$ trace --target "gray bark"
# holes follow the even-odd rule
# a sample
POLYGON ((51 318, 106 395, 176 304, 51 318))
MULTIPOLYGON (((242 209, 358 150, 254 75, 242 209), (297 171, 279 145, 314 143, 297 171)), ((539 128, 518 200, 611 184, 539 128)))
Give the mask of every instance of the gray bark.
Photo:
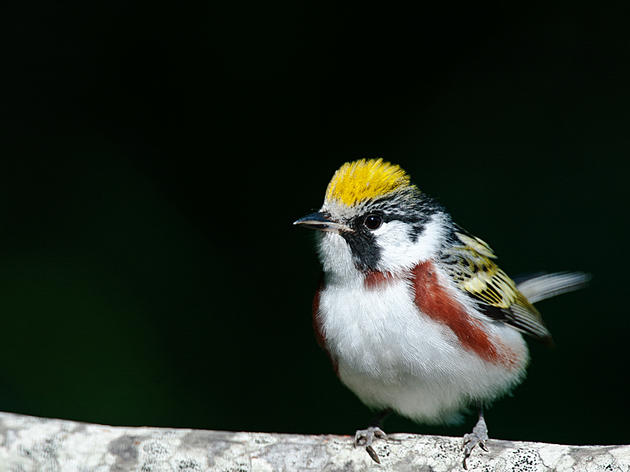
MULTIPOLYGON (((138 427, 114 427, 4 413, 0 413, 0 471, 67 471, 72 472, 147 471, 175 471, 182 472, 205 471, 239 472, 304 471, 403 471, 437 472, 462 470, 461 438, 392 434, 386 441, 378 440, 373 447, 381 458, 382 465, 374 463, 363 448, 354 448, 352 437, 216 431, 138 427)), ((468 461, 469 471, 519 471, 523 472, 562 471, 594 472, 599 471, 630 472, 630 446, 570 446, 541 443, 489 440, 489 453, 476 449, 468 461)))

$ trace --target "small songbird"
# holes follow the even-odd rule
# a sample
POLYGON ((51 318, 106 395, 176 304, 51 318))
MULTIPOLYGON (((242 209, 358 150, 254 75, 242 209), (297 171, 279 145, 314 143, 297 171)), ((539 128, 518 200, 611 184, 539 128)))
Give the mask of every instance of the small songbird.
POLYGON ((486 451, 487 429, 482 410, 494 400, 507 393, 524 379, 529 356, 522 333, 548 343, 552 338, 532 303, 580 288, 589 280, 585 273, 557 273, 534 276, 517 284, 495 264, 496 255, 486 243, 454 223, 445 209, 410 182, 410 177, 400 167, 378 159, 361 160, 345 164, 337 170, 327 188, 322 209, 297 220, 294 224, 318 230, 318 248, 324 276, 313 303, 313 320, 318 342, 327 352, 341 381, 368 406, 382 412, 377 421, 355 435, 355 444, 364 447, 375 461, 380 462, 372 446, 374 439, 387 437, 380 427, 385 416, 392 411, 421 423, 446 424, 457 421, 468 408, 479 408, 479 419, 472 432, 464 436, 464 463, 477 444, 486 451))

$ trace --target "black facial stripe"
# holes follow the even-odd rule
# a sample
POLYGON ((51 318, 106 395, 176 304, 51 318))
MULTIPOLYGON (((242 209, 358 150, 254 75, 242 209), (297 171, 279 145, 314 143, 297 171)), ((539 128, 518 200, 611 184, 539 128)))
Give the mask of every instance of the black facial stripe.
POLYGON ((426 224, 429 220, 431 215, 423 214, 425 213, 416 214, 411 217, 408 215, 399 214, 395 213, 389 213, 384 215, 384 222, 396 221, 400 221, 409 224, 411 229, 410 234, 413 238, 415 243, 424 230, 426 224))
POLYGON ((375 237, 368 231, 359 230, 354 232, 340 232, 341 236, 346 240, 352 252, 354 262, 358 270, 366 272, 375 270, 380 259, 380 249, 376 243, 375 237))
POLYGON ((384 222, 388 222, 397 220, 409 224, 411 228, 410 235, 414 238, 414 243, 423 232, 427 223, 435 213, 440 210, 440 205, 425 195, 419 196, 415 195, 410 198, 402 198, 396 194, 396 196, 383 198, 376 203, 377 207, 382 211, 384 222), (401 207, 406 209, 405 214, 400 211, 401 207))
MULTIPOLYGON (((340 233, 350 247, 355 265, 358 270, 366 272, 376 270, 381 257, 381 248, 377 245, 375 236, 364 224, 366 215, 373 214, 382 216, 383 222, 400 221, 409 225, 410 236, 415 242, 423 232, 427 223, 433 215, 441 209, 439 205, 424 195, 416 194, 410 195, 407 193, 384 197, 369 204, 360 215, 346 222, 354 231, 340 233)), ((414 193, 418 190, 409 190, 414 193)))

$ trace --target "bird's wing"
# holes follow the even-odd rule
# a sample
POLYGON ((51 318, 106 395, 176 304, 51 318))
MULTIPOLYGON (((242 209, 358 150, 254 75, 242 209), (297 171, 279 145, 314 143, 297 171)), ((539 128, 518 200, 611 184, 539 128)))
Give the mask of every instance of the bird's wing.
POLYGON ((454 245, 444 250, 441 258, 447 273, 453 280, 458 288, 474 299, 477 303, 479 311, 492 319, 501 321, 512 326, 520 331, 540 339, 550 339, 550 333, 544 325, 538 311, 517 288, 514 282, 494 261, 496 257, 493 251, 484 241, 457 227, 454 233, 454 245))

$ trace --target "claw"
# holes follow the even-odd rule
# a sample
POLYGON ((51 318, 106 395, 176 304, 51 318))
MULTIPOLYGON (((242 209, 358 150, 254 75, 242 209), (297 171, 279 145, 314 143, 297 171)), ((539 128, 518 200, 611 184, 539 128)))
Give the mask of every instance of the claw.
POLYGON ((373 446, 367 446, 366 449, 367 452, 370 456, 376 463, 381 464, 380 459, 377 454, 372 447, 373 446))
POLYGON ((480 416, 479 420, 473 429, 472 433, 468 433, 464 435, 462 448, 463 446, 464 452, 463 466, 467 471, 467 465, 466 461, 471 454, 474 448, 478 446, 486 452, 489 452, 485 442, 488 440, 488 430, 483 416, 480 416))
POLYGON ((355 441, 354 439, 355 446, 365 446, 366 451, 369 455, 376 463, 380 464, 380 460, 377 454, 374 450, 372 446, 375 438, 386 439, 387 437, 386 433, 382 431, 379 427, 372 426, 364 430, 358 430, 355 435, 355 441))
POLYGON ((355 446, 370 446, 373 442, 375 438, 386 439, 387 437, 386 433, 378 427, 372 426, 364 430, 360 430, 356 431, 355 436, 355 446))

